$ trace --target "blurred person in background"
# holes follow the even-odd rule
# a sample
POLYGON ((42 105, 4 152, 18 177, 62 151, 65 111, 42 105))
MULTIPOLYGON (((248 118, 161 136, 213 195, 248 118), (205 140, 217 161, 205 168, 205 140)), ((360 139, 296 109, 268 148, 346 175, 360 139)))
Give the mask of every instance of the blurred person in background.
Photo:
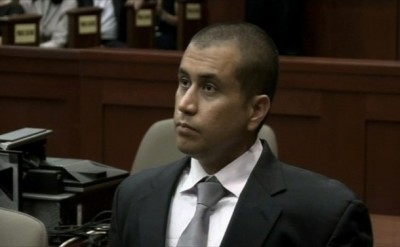
POLYGON ((94 6, 102 8, 101 19, 101 45, 108 47, 126 47, 126 31, 127 25, 125 4, 125 0, 78 0, 78 6, 94 6))
POLYGON ((178 20, 177 13, 177 2, 174 0, 157 0, 156 10, 158 18, 158 22, 156 36, 156 45, 158 49, 176 50, 177 46, 176 44, 177 30, 177 24, 178 20))
POLYGON ((23 14, 24 12, 24 11, 21 5, 18 3, 11 0, 0 0, 0 17, 16 14, 23 14))
MULTIPOLYGON (((16 2, 14 2, 11 0, 0 0, 0 17, 1 17, 18 14, 23 14, 24 12, 24 11, 21 5, 16 2)), ((2 43, 2 37, 1 28, 0 31, 0 46, 2 43)))
POLYGON ((67 42, 68 32, 68 17, 66 13, 69 10, 77 7, 77 0, 20 0, 20 3, 24 9, 26 13, 33 13, 38 14, 42 16, 40 20, 40 39, 41 37, 40 47, 53 48, 58 48, 65 47, 67 42))

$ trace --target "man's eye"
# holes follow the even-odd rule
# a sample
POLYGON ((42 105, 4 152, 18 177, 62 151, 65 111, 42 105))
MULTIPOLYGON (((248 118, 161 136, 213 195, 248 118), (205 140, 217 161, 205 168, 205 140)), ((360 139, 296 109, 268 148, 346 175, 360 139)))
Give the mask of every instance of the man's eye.
POLYGON ((179 82, 180 86, 184 88, 188 88, 190 86, 190 82, 189 80, 185 78, 181 78, 179 82))
POLYGON ((207 91, 208 92, 214 92, 216 89, 214 85, 210 84, 206 84, 203 86, 203 90, 207 91))

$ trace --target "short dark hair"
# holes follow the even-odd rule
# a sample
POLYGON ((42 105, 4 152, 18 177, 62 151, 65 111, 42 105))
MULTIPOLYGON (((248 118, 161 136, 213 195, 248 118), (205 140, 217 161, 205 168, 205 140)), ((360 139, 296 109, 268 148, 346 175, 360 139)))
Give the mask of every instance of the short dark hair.
POLYGON ((237 69, 236 76, 245 94, 248 99, 255 95, 266 94, 272 100, 274 96, 279 76, 279 54, 275 44, 269 36, 260 28, 253 24, 245 22, 227 22, 221 23, 213 24, 204 28, 194 35, 190 43, 201 48, 209 47, 224 42, 235 42, 241 53, 241 61, 237 69))

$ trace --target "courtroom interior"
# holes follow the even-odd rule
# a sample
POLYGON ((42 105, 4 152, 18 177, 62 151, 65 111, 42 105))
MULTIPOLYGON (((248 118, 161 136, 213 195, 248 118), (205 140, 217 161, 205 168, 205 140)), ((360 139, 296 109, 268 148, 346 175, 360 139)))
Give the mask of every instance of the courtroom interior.
MULTIPOLYGON (((210 24, 228 21, 245 21, 255 24, 267 32, 276 44, 280 55, 280 76, 275 99, 265 125, 275 140, 274 153, 279 159, 342 181, 358 194, 370 210, 376 247, 400 247, 400 196, 398 192, 400 171, 400 0, 367 1, 347 0, 133 0, 0 0, 0 160, 0 207, 33 217, 45 231, 19 244, 39 242, 38 237, 43 236, 49 246, 105 246, 114 192, 123 179, 151 165, 179 157, 182 154, 161 150, 157 157, 148 153, 161 139, 146 139, 155 124, 173 117, 178 68, 184 51, 192 36, 202 28, 210 24)), ((0 247, 3 237, 13 235, 11 220, 1 221, 4 213, 0 212, 0 247), (3 233, 4 224, 10 225, 7 233, 3 233)))

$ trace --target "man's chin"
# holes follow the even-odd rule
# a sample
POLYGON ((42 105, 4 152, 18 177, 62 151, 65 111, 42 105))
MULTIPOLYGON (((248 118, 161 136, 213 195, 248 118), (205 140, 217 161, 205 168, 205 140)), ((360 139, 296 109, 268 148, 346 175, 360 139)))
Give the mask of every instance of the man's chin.
POLYGON ((192 156, 193 154, 193 150, 190 149, 185 147, 186 148, 182 148, 178 146, 178 150, 184 154, 189 155, 187 156, 192 156))
POLYGON ((196 157, 198 153, 198 149, 195 148, 188 145, 179 145, 179 143, 177 147, 179 151, 187 155, 192 157, 196 157))

